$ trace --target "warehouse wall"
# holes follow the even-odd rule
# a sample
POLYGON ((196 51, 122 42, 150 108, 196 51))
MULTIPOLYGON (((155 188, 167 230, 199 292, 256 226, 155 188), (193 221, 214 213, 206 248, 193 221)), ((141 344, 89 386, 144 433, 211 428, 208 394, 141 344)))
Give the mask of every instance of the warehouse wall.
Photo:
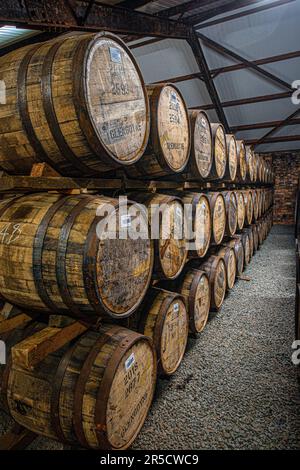
POLYGON ((281 224, 293 224, 294 222, 295 201, 299 178, 300 178, 300 151, 294 152, 275 153, 268 155, 263 154, 266 159, 272 159, 275 173, 275 196, 274 219, 274 223, 281 224))

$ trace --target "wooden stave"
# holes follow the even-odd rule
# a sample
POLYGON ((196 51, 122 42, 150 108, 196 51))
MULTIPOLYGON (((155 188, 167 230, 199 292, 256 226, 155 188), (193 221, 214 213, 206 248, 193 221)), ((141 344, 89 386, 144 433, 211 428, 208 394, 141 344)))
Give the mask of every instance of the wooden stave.
POLYGON ((225 202, 226 212, 226 227, 225 232, 227 236, 231 237, 236 234, 238 223, 238 213, 237 200, 236 193, 233 191, 225 191, 227 192, 223 192, 225 202), (234 204, 236 208, 233 227, 231 226, 230 219, 230 214, 232 211, 232 197, 234 200, 234 204))
POLYGON ((221 244, 224 238, 226 227, 226 210, 224 197, 222 193, 220 192, 208 192, 207 194, 206 192, 208 199, 209 197, 211 211, 211 215, 212 239, 211 243, 217 245, 221 244), (218 198, 222 198, 223 202, 223 210, 224 208, 222 220, 223 219, 222 223, 223 227, 222 232, 222 236, 218 237, 218 239, 216 239, 215 234, 214 213, 217 201, 220 199, 218 198))
POLYGON ((232 247, 233 248, 235 253, 236 259, 237 276, 241 276, 244 270, 244 248, 242 243, 239 237, 235 236, 232 240, 226 243, 226 246, 232 247))
POLYGON ((205 271, 208 275, 211 288, 211 309, 214 311, 219 311, 222 305, 225 298, 227 282, 226 277, 226 269, 224 260, 219 256, 215 255, 211 255, 205 262, 199 265, 199 269, 205 271), (225 284, 223 289, 222 298, 220 302, 216 303, 216 300, 214 296, 215 290, 216 275, 219 263, 223 263, 223 269, 225 280, 225 284))
MULTIPOLYGON (((6 171, 14 173, 29 173, 34 162, 45 161, 63 174, 74 175, 100 175, 104 172, 133 163, 142 157, 149 136, 149 104, 142 75, 132 54, 124 42, 112 33, 103 32, 96 34, 87 33, 82 35, 73 35, 66 37, 60 37, 50 41, 23 48, 26 53, 34 55, 39 49, 48 48, 48 56, 44 58, 43 73, 52 69, 52 63, 58 51, 68 42, 75 41, 73 63, 72 67, 85 66, 87 60, 88 52, 96 41, 103 38, 113 41, 128 55, 137 73, 140 83, 145 102, 146 127, 143 142, 136 158, 128 163, 117 159, 104 143, 100 139, 95 129, 93 120, 87 108, 86 98, 87 94, 84 80, 80 81, 80 77, 85 74, 73 74, 73 83, 74 89, 70 99, 74 101, 72 105, 76 110, 78 122, 81 127, 81 136, 88 152, 94 160, 87 164, 81 163, 79 157, 74 156, 72 149, 68 148, 61 130, 57 124, 56 115, 52 108, 51 87, 51 83, 47 85, 47 80, 43 79, 41 83, 45 98, 45 110, 47 114, 48 128, 51 128, 50 134, 54 133, 59 145, 62 164, 60 165, 48 156, 36 137, 34 143, 31 135, 35 136, 35 131, 27 126, 27 132, 23 129, 20 117, 20 127, 32 143, 33 153, 25 168, 19 164, 14 169, 3 167, 6 171), (80 106, 76 101, 80 100, 80 106)), ((19 90, 21 90, 21 82, 26 79, 26 70, 20 76, 19 90)), ((24 57, 24 67, 28 67, 31 57, 24 57)), ((15 51, 6 56, 4 60, 14 56, 15 51)), ((23 111, 25 117, 26 105, 23 111)), ((23 91, 21 98, 25 96, 23 91)))
POLYGON ((189 110, 189 115, 191 131, 191 147, 189 160, 186 168, 182 176, 188 180, 205 181, 209 180, 211 176, 211 172, 213 164, 213 156, 212 137, 212 133, 209 119, 205 111, 201 110, 189 110), (194 138, 197 121, 201 116, 207 121, 209 131, 211 147, 209 168, 206 174, 200 173, 196 158, 195 140, 194 138))
POLYGON ((237 140, 237 147, 238 161, 237 180, 240 182, 245 182, 247 174, 246 175, 247 170, 246 165, 246 152, 245 145, 243 140, 237 140))
MULTIPOLYGON (((176 272, 173 276, 167 276, 164 268, 161 261, 160 250, 160 240, 153 239, 152 241, 154 252, 154 259, 153 276, 157 279, 166 279, 173 280, 177 278, 180 274, 184 268, 188 256, 188 252, 185 248, 185 253, 181 260, 181 262, 176 272)), ((156 202, 168 204, 169 203, 178 202, 183 206, 180 198, 175 195, 161 194, 159 193, 133 192, 128 194, 128 196, 137 203, 145 205, 149 209, 152 202, 156 202)))
POLYGON ((222 181, 231 183, 235 182, 235 181, 237 177, 238 165, 237 150, 237 146, 236 139, 234 134, 226 134, 227 156, 228 156, 227 161, 225 173, 223 178, 222 181), (231 158, 230 160, 231 152, 231 148, 232 142, 234 142, 235 154, 235 163, 232 163, 231 158))
POLYGON ((237 228, 238 230, 242 230, 245 224, 246 213, 245 200, 244 195, 242 191, 235 191, 238 203, 238 222, 237 228), (240 210, 239 209, 242 209, 242 211, 240 210))
POLYGON ((225 262, 226 270, 227 290, 231 290, 234 286, 237 273, 236 270, 236 255, 234 249, 234 248, 227 246, 223 246, 217 253, 224 261, 225 262), (234 268, 233 272, 231 271, 230 270, 231 266, 230 265, 231 257, 233 256, 235 261, 234 264, 234 268))
POLYGON ((226 171, 227 161, 228 159, 227 152, 226 133, 224 128, 222 124, 218 123, 211 123, 212 141, 213 155, 214 155, 212 168, 211 171, 210 180, 222 180, 224 177, 226 171), (216 160, 216 139, 217 133, 219 129, 224 137, 224 154, 223 156, 224 160, 222 163, 222 168, 220 173, 218 173, 217 165, 216 160))

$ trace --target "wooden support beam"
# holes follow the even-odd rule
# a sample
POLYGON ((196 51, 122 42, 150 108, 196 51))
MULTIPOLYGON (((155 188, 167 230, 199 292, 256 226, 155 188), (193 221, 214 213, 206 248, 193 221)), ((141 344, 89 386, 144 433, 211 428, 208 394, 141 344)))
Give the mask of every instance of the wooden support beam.
POLYGON ((245 11, 237 13, 203 23, 198 24, 196 28, 197 30, 200 29, 205 28, 219 24, 223 24, 223 23, 237 19, 257 13, 291 3, 295 1, 296 0, 279 0, 268 4, 249 9, 245 11))
POLYGON ((272 135, 278 131, 280 129, 284 127, 294 118, 300 113, 300 108, 291 113, 287 118, 286 118, 280 122, 264 135, 260 138, 258 140, 256 144, 255 143, 255 148, 259 145, 260 145, 267 141, 270 137, 272 135))
POLYGON ((87 330, 87 326, 75 321, 74 321, 67 326, 62 328, 52 327, 50 326, 45 328, 22 341, 12 348, 11 352, 13 364, 26 369, 31 370, 48 355, 56 351, 72 340, 79 336, 87 330))
POLYGON ((220 121, 224 126, 227 132, 230 131, 228 122, 225 114, 216 88, 207 63, 205 57, 203 50, 199 41, 196 33, 192 30, 189 37, 188 41, 194 55, 194 56, 204 80, 209 94, 220 121))
POLYGON ((197 36, 210 48, 224 55, 229 56, 238 61, 246 65, 247 67, 252 69, 269 80, 273 81, 278 85, 288 90, 294 90, 291 85, 291 84, 283 80, 271 73, 260 67, 254 63, 246 59, 240 55, 220 44, 207 37, 201 33, 197 32, 197 36))
POLYGON ((16 328, 21 325, 32 321, 33 317, 28 315, 29 314, 23 313, 19 308, 15 307, 8 303, 5 303, 0 312, 0 334, 4 334, 16 328))
MULTIPOLYGON (((292 96, 292 92, 281 92, 283 93, 272 94, 240 99, 227 101, 221 103, 223 108, 228 107, 232 107, 245 105, 258 103, 261 102, 271 101, 281 99, 289 98, 292 96)), ((202 105, 191 107, 191 109, 196 109, 211 110, 215 108, 216 107, 212 104, 208 104, 210 105, 202 105)))
POLYGON ((190 28, 185 23, 157 17, 132 10, 95 2, 92 6, 86 18, 87 6, 91 0, 73 1, 72 8, 67 0, 28 0, 23 0, 20 2, 17 0, 2 0, 0 3, 0 22, 17 25, 30 29, 35 28, 58 32, 73 30, 84 31, 112 31, 117 33, 134 34, 144 36, 165 37, 169 37, 186 39, 189 35, 190 28), (84 25, 80 24, 85 17, 84 25))

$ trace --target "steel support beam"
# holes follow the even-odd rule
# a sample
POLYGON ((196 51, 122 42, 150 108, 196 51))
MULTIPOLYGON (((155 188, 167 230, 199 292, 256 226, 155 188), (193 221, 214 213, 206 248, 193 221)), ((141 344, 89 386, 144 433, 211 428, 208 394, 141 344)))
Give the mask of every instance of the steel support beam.
POLYGON ((131 10, 110 5, 102 4, 96 2, 92 5, 83 25, 82 21, 86 14, 89 0, 67 2, 67 0, 22 0, 22 2, 17 0, 1 0, 0 5, 0 22, 17 25, 30 29, 41 29, 53 31, 67 31, 71 30, 94 31, 103 30, 126 34, 134 34, 142 36, 165 37, 188 39, 190 28, 184 23, 161 18, 131 10))
MULTIPOLYGON (((289 142, 300 141, 300 135, 292 135, 290 136, 284 136, 272 137, 265 139, 263 143, 262 143, 259 145, 271 143, 285 142, 289 142)), ((245 140, 246 145, 252 145, 257 146, 259 141, 258 139, 253 139, 251 140, 245 140)))
POLYGON ((273 74, 263 69, 254 63, 246 59, 240 55, 234 52, 222 45, 208 38, 201 33, 197 32, 197 36, 210 48, 224 55, 229 56, 238 61, 242 63, 249 68, 253 69, 255 71, 269 80, 273 81, 278 85, 284 88, 289 90, 293 90, 293 89, 290 83, 286 82, 273 74))
POLYGON ((284 127, 292 121, 300 112, 300 108, 299 108, 288 116, 288 117, 280 122, 264 135, 260 138, 258 140, 256 144, 255 143, 255 147, 268 141, 269 138, 280 129, 284 127))
POLYGON ((192 30, 188 41, 193 53, 201 73, 214 107, 221 122, 224 126, 227 132, 231 131, 225 114, 216 88, 209 69, 203 50, 196 34, 193 30, 192 30))
MULTIPOLYGON (((235 126, 231 126, 231 130, 233 133, 244 132, 242 131, 254 130, 272 128, 281 125, 282 121, 282 120, 277 121, 275 120, 276 121, 271 121, 256 123, 247 124, 243 124, 235 126)), ((300 118, 295 118, 285 123, 285 126, 298 125, 300 124, 300 118)))
POLYGON ((232 1, 228 1, 218 2, 213 2, 213 7, 206 12, 201 12, 194 15, 190 16, 186 19, 188 23, 193 26, 197 25, 200 23, 218 15, 234 10, 261 2, 263 0, 236 0, 232 1))

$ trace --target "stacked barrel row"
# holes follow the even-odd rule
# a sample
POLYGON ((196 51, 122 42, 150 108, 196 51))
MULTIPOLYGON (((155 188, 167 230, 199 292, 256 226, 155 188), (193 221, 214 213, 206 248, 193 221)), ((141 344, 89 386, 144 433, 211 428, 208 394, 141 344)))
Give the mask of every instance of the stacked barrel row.
POLYGON ((272 216, 272 189, 259 183, 272 183, 272 167, 232 135, 226 135, 222 124, 210 122, 205 113, 198 111, 189 112, 178 89, 169 83, 146 87, 133 56, 119 38, 107 33, 69 36, 19 49, 0 59, 0 77, 6 84, 6 104, 0 106, 0 167, 9 174, 29 174, 34 163, 45 162, 63 176, 97 176, 123 169, 127 176, 141 180, 158 179, 201 182, 212 181, 239 183, 239 189, 232 191, 172 191, 167 189, 158 193, 129 192, 128 207, 132 208, 136 202, 145 206, 140 216, 141 231, 147 230, 154 214, 151 208, 156 204, 163 208, 159 218, 159 237, 123 237, 123 231, 133 223, 132 215, 122 214, 121 202, 106 190, 105 195, 48 193, 8 194, 0 200, 0 297, 26 313, 39 318, 5 336, 9 357, 7 366, 0 369, 2 404, 18 423, 35 432, 62 442, 90 448, 124 449, 131 445, 143 424, 152 401, 157 373, 170 376, 177 370, 185 351, 189 331, 194 334, 203 330, 210 310, 220 308, 227 288, 232 287, 236 277, 234 269, 240 274, 249 261, 253 250, 261 244, 270 228, 272 216), (34 342, 35 335, 45 328, 45 319, 54 314, 74 318, 88 326, 87 332, 54 353, 50 354, 32 370, 24 369, 14 358, 14 351, 26 337, 34 342), (187 218, 192 221, 192 232, 175 237, 178 227, 183 227, 187 218), (113 229, 115 217, 120 220, 116 237, 100 235, 113 229), (191 213, 185 214, 184 205, 191 206, 191 213))
POLYGON ((33 163, 46 162, 63 176, 97 176, 122 168, 130 178, 146 179, 171 178, 194 181, 221 181, 245 183, 271 183, 274 176, 270 165, 232 134, 226 134, 222 124, 210 122, 204 111, 196 110, 188 111, 182 95, 174 85, 166 83, 146 86, 133 56, 124 43, 116 36, 106 33, 62 37, 17 49, 0 60, 0 76, 6 88, 6 99, 0 110, 0 168, 8 173, 24 175, 30 173, 33 163))

